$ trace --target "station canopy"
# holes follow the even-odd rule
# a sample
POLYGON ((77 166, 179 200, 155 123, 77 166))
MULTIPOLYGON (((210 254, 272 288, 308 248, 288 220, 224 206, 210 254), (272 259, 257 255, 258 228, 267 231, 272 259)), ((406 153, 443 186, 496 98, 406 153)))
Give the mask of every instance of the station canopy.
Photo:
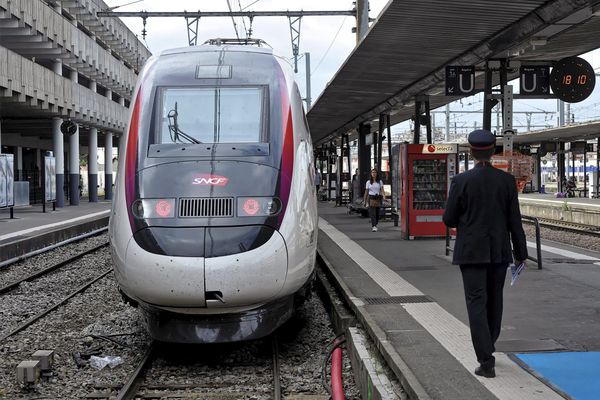
MULTIPOLYGON (((514 0, 424 0, 414 1, 392 0, 385 7, 366 35, 348 57, 309 111, 307 116, 313 141, 317 146, 356 129, 360 123, 376 121, 380 113, 390 113, 393 124, 407 120, 414 115, 414 100, 420 96, 429 96, 431 110, 460 98, 445 96, 445 65, 472 65, 484 68, 486 60, 509 59, 516 67, 508 74, 509 80, 518 76, 518 65, 547 65, 562 58, 581 54, 600 47, 600 0, 514 0)), ((484 91, 484 72, 479 69, 476 73, 476 91, 484 91)))

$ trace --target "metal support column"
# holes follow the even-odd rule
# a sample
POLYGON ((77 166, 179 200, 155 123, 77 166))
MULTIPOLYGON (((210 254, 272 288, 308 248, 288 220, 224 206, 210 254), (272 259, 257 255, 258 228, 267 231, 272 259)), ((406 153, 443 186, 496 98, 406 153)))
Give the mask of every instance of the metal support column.
POLYGON ((80 199, 79 181, 80 177, 79 164, 79 156, 80 152, 79 147, 79 124, 76 124, 77 128, 76 132, 69 136, 69 197, 70 205, 79 205, 80 199))
POLYGON ((414 128, 413 143, 414 144, 419 144, 420 142, 420 126, 421 106, 421 102, 417 100, 415 100, 414 128))
POLYGON ((559 149, 557 152, 558 175, 557 179, 558 183, 558 192, 564 192, 564 186, 565 180, 567 175, 565 169, 565 142, 559 142, 559 149))
POLYGON ((297 73, 298 71, 298 67, 299 45, 300 41, 301 21, 302 16, 296 17, 288 17, 290 28, 290 34, 292 46, 292 53, 294 57, 294 72, 297 73))
POLYGON ((433 143, 432 132, 431 122, 430 105, 429 99, 428 99, 424 101, 425 107, 426 128, 426 136, 427 144, 429 144, 433 143))
POLYGON ((541 192, 542 181, 541 178, 541 157, 539 153, 535 156, 536 167, 535 170, 535 176, 537 183, 535 190, 536 189, 540 194, 541 192))
POLYGON ((369 28, 368 24, 369 22, 369 14, 368 16, 369 8, 369 4, 368 0, 356 0, 356 21, 357 25, 356 30, 356 43, 358 44, 362 39, 366 35, 369 28))
POLYGON ((112 200, 112 186, 113 181, 112 166, 112 151, 113 147, 112 140, 112 132, 105 132, 105 147, 104 145, 105 153, 105 200, 112 200))
POLYGON ((332 152, 332 147, 334 146, 332 142, 331 141, 327 149, 327 200, 331 202, 332 180, 331 178, 333 173, 332 152))
POLYGON ((391 129, 391 118, 390 114, 386 114, 386 134, 387 138, 388 156, 388 162, 389 180, 391 188, 391 193, 394 193, 393 181, 392 154, 391 129))
POLYGON ((596 173, 595 192, 595 196, 596 198, 600 198, 600 190, 599 192, 600 186, 599 187, 600 181, 600 136, 598 139, 597 137, 596 152, 596 173))
POLYGON ((378 143, 376 159, 377 161, 377 170, 380 176, 383 170, 382 165, 382 152, 384 132, 385 126, 386 114, 381 113, 383 114, 379 114, 379 126, 377 140, 378 143))
MULTIPOLYGON (((583 185, 584 192, 584 196, 586 195, 588 190, 587 179, 587 152, 585 148, 584 147, 583 158, 583 177, 584 187, 583 185)), ((587 146, 587 141, 586 144, 587 146)))
MULTIPOLYGON (((342 177, 343 171, 343 158, 344 160, 343 154, 344 140, 342 135, 341 142, 339 150, 340 152, 340 156, 336 158, 336 205, 340 207, 343 203, 343 195, 342 191, 343 187, 343 181, 342 177)), ((336 155, 338 150, 336 145, 335 149, 336 155)))
POLYGON ((310 109, 312 104, 311 93, 311 82, 310 61, 310 53, 308 52, 306 53, 305 54, 305 58, 306 80, 306 99, 305 97, 306 103, 306 111, 308 112, 310 109))
POLYGON ((491 118, 492 110, 496 103, 493 99, 488 98, 492 93, 492 83, 493 79, 492 75, 492 71, 486 63, 485 73, 484 96, 484 100, 483 121, 482 125, 485 130, 491 131, 491 118))
POLYGON ((346 153, 347 157, 348 173, 350 178, 349 183, 351 186, 352 180, 351 182, 352 171, 351 156, 350 139, 349 135, 345 135, 346 137, 346 153))
POLYGON ((56 161, 55 172, 56 170, 56 207, 64 207, 64 150, 63 135, 60 129, 60 127, 63 121, 61 118, 53 118, 52 122, 53 138, 53 150, 56 161))
POLYGON ((98 174, 97 151, 97 128, 92 127, 89 132, 88 157, 88 184, 89 202, 98 202, 98 174))
POLYGON ((503 107, 503 152, 513 152, 513 139, 514 133, 513 128, 513 93, 511 85, 505 85, 503 88, 503 99, 502 103, 503 107))
POLYGON ((360 188, 361 192, 361 197, 366 185, 366 182, 369 178, 371 167, 371 149, 369 145, 366 145, 366 136, 370 134, 371 127, 367 124, 361 123, 358 128, 358 163, 360 188))

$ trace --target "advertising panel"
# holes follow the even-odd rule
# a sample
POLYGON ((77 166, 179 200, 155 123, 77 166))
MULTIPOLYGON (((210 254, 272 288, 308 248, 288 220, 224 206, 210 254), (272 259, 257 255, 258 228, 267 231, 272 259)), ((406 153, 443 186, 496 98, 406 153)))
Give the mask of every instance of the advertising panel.
POLYGON ((45 165, 44 183, 45 185, 45 202, 51 202, 56 200, 56 175, 55 166, 56 164, 55 157, 46 156, 44 157, 45 165))
POLYGON ((5 155, 0 155, 0 208, 3 208, 7 206, 6 191, 6 159, 5 155))
POLYGON ((7 207, 11 207, 14 206, 14 154, 5 154, 6 162, 6 197, 7 207))

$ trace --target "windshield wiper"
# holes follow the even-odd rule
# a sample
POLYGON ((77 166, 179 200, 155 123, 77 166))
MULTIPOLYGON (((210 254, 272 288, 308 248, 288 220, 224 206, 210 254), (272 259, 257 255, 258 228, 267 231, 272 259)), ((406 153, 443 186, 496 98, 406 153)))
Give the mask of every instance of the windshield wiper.
POLYGON ((190 135, 180 130, 178 126, 178 118, 177 103, 176 101, 174 109, 170 110, 167 116, 169 120, 168 128, 171 136, 171 140, 175 143, 181 140, 180 137, 192 143, 197 144, 201 144, 202 142, 196 139, 190 135))

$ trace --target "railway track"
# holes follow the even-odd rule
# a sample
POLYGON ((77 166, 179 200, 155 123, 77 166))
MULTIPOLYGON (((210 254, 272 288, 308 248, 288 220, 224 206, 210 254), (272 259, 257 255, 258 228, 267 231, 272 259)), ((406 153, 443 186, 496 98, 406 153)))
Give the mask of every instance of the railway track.
POLYGON ((55 263, 41 270, 15 281, 0 288, 0 294, 4 294, 16 289, 24 282, 31 282, 56 270, 72 263, 87 255, 95 252, 107 246, 109 241, 106 241, 87 250, 80 252, 65 259, 55 263))
MULTIPOLYGON (((99 280, 103 278, 111 272, 113 268, 107 268, 99 274, 95 274, 92 278, 79 283, 76 288, 56 301, 52 301, 50 306, 42 307, 36 307, 35 301, 30 303, 31 309, 40 309, 40 311, 29 317, 23 320, 15 322, 13 326, 0 334, 0 343, 20 332, 39 320, 43 318, 64 304, 75 296, 83 292, 99 280)), ((7 284, 0 288, 0 301, 3 301, 3 297, 9 295, 20 287, 26 282, 30 283, 70 265, 86 256, 96 252, 106 247, 109 242, 103 242, 88 249, 81 251, 62 260, 45 267, 40 270, 7 284)), ((5 319, 5 327, 8 323, 5 319)))
MULTIPOLYGON (((150 343, 144 355, 125 384, 114 398, 115 388, 96 393, 86 398, 95 399, 117 398, 116 400, 178 398, 226 399, 246 398, 250 394, 258 395, 255 398, 267 398, 277 400, 281 400, 282 396, 280 368, 280 356, 277 336, 273 335, 264 341, 267 345, 270 341, 271 355, 270 369, 272 375, 270 392, 266 390, 269 380, 265 378, 264 364, 251 362, 234 364, 226 363, 217 363, 213 368, 221 368, 225 370, 235 369, 235 375, 238 380, 247 382, 241 387, 235 387, 226 379, 220 382, 209 379, 198 379, 194 376, 190 376, 189 366, 183 363, 176 381, 170 380, 166 382, 152 382, 149 371, 153 368, 160 369, 162 365, 155 365, 159 359, 169 352, 169 344, 150 343)), ((209 364, 212 360, 206 360, 209 364)), ((263 350, 267 350, 265 345, 263 350)), ((263 360, 267 360, 266 356, 263 360)))
MULTIPOLYGON (((596 237, 600 237, 600 227, 566 221, 556 220, 547 218, 543 218, 535 217, 539 222, 540 226, 552 228, 556 228, 565 230, 571 232, 583 234, 596 237)), ((533 222, 528 220, 522 220, 526 223, 533 224, 533 222)))

